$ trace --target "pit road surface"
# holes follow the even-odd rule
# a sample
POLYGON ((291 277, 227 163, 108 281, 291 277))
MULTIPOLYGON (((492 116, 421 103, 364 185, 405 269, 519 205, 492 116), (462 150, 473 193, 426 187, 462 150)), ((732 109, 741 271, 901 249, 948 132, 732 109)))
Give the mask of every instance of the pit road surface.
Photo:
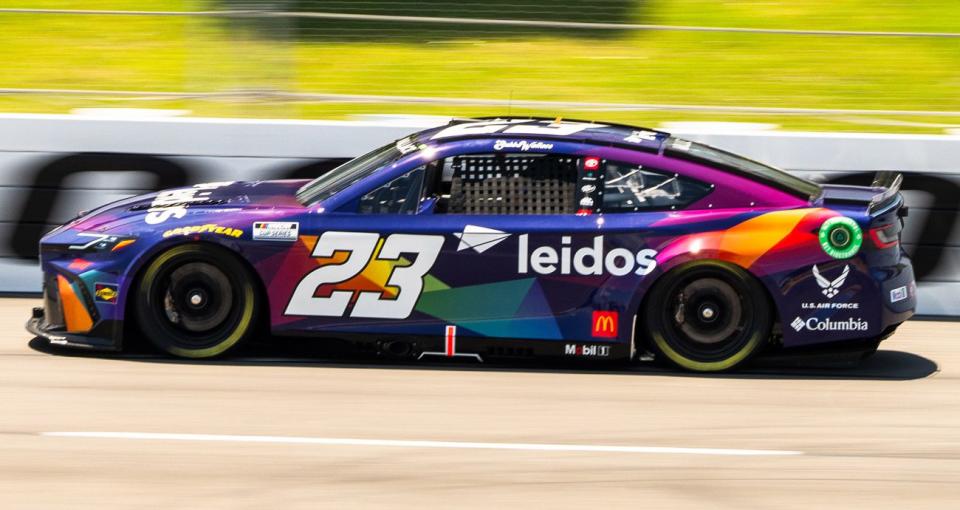
POLYGON ((43 348, 21 327, 37 300, 0 298, 0 508, 461 508, 521 507, 556 508, 960 508, 960 323, 910 321, 861 367, 850 369, 759 368, 728 376, 694 376, 646 366, 578 370, 561 367, 481 367, 435 363, 397 365, 316 360, 243 359, 211 363, 188 363, 154 357, 78 357, 43 348), (106 432, 106 438, 45 435, 51 432, 106 432), (567 446, 552 450, 536 449, 543 444, 567 446), (154 434, 202 434, 206 436, 158 436, 154 434))

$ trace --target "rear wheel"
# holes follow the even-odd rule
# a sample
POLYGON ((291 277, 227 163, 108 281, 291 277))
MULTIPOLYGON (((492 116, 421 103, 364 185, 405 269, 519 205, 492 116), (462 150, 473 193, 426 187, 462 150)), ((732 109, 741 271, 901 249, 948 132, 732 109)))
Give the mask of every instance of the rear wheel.
POLYGON ((704 261, 683 266, 667 274, 651 290, 644 313, 651 342, 657 351, 679 367, 694 371, 707 372, 729 370, 745 362, 765 344, 769 337, 772 323, 770 306, 761 285, 749 274, 741 268, 720 262, 704 261))
POLYGON ((146 268, 140 280, 136 297, 136 312, 141 331, 156 347, 172 355, 188 358, 209 358, 224 354, 241 343, 253 330, 257 294, 250 271, 230 252, 217 247, 187 244, 174 247, 155 258, 146 268))

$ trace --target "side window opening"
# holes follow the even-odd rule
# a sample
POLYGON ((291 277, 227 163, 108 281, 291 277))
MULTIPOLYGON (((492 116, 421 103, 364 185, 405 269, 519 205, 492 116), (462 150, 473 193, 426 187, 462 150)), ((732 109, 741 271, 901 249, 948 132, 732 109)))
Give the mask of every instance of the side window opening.
POLYGON ((416 214, 419 205, 426 167, 421 166, 385 184, 361 197, 359 205, 358 212, 364 214, 416 214))
POLYGON ((439 213, 460 214, 571 214, 575 212, 575 193, 578 173, 579 157, 545 154, 509 154, 499 153, 456 156, 443 161, 437 193, 439 198, 435 212, 439 213))
POLYGON ((604 179, 603 212, 611 213, 661 209, 673 210, 682 208, 704 197, 712 190, 713 186, 690 178, 637 165, 607 161, 604 179))

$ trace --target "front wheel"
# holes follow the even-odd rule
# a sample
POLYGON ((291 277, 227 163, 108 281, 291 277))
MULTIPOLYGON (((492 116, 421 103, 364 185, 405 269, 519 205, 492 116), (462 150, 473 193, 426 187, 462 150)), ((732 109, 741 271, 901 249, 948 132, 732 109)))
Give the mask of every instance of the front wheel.
POLYGON ((240 344, 253 330, 257 294, 250 271, 231 253, 221 248, 197 244, 186 244, 174 247, 160 254, 148 265, 140 279, 135 303, 138 322, 142 333, 158 348, 172 355, 187 358, 208 358, 221 355, 240 344))
POLYGON ((741 268, 721 262, 703 261, 683 266, 668 273, 655 285, 646 301, 645 317, 651 342, 657 351, 679 367, 692 371, 709 372, 729 370, 744 363, 762 347, 769 338, 772 324, 770 306, 765 293, 758 281, 741 268))

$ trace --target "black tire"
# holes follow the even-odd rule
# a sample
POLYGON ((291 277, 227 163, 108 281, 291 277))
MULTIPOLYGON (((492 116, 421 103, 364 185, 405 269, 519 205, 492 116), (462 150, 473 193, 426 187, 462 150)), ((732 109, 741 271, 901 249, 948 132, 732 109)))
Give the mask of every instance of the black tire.
POLYGON ((135 305, 139 328, 144 336, 159 349, 174 356, 197 359, 220 356, 235 348, 248 338, 254 329, 258 295, 251 272, 231 252, 215 246, 200 244, 182 244, 159 254, 145 269, 139 281, 135 305))
POLYGON ((772 323, 770 305, 764 290, 755 278, 739 267, 718 261, 700 261, 681 266, 666 274, 655 284, 646 300, 644 313, 650 344, 660 354, 674 364, 684 369, 700 372, 712 372, 730 370, 745 363, 769 341, 772 323))

